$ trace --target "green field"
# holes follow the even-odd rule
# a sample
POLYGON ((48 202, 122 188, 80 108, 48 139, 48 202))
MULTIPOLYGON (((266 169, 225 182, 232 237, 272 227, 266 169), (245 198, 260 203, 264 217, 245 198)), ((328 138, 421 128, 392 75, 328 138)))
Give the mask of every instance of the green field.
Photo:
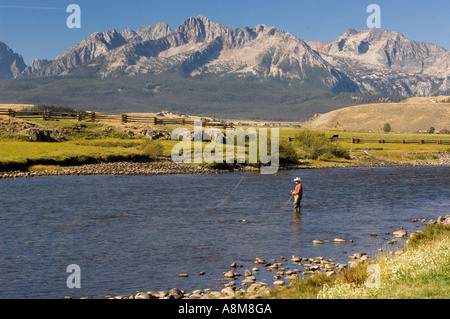
MULTIPOLYGON (((58 120, 26 119, 30 123, 35 123, 48 129, 54 129, 63 133, 64 139, 57 139, 52 142, 30 142, 24 134, 0 134, 0 166, 1 170, 24 169, 33 165, 75 165, 100 162, 123 161, 132 160, 146 161, 159 156, 165 156, 170 160, 170 154, 173 147, 178 141, 165 140, 151 141, 147 138, 137 134, 131 138, 126 132, 131 127, 138 131, 142 128, 137 124, 123 124, 117 121, 78 121, 70 119, 58 120)), ((437 154, 450 151, 450 136, 446 134, 437 135, 433 134, 410 134, 347 132, 327 130, 305 130, 301 128, 289 127, 280 127, 280 161, 306 165, 352 164, 363 163, 380 160, 391 162, 409 162, 417 160, 426 161, 437 159, 437 154), (398 140, 417 141, 417 143, 389 143, 381 144, 377 142, 356 144, 347 141, 341 142, 328 142, 328 138, 336 134, 341 138, 358 138, 362 140, 398 140), (320 150, 320 156, 315 157, 303 144, 296 140, 288 142, 288 137, 295 138, 306 132, 312 132, 316 150, 320 150), (438 139, 445 141, 443 144, 427 143, 438 139), (425 144, 419 144, 418 140, 426 140, 425 144)), ((172 131, 178 125, 160 125, 151 127, 152 129, 172 131)), ((209 143, 203 142, 203 149, 209 143)), ((186 126, 190 131, 194 128, 186 126)))

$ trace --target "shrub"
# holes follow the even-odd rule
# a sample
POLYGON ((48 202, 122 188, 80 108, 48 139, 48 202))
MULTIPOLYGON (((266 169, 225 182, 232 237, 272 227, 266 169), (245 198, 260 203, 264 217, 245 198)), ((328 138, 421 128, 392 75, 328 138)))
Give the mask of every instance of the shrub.
POLYGON ((323 159, 330 159, 333 157, 350 159, 349 154, 347 150, 341 148, 337 143, 331 142, 329 138, 323 133, 306 130, 301 130, 296 136, 297 142, 300 147, 302 153, 302 157, 306 159, 318 159, 319 157, 323 159))
POLYGON ((146 155, 150 158, 152 159, 156 159, 159 156, 163 155, 164 148, 162 144, 158 141, 152 141, 144 145, 144 149, 143 150, 146 155))
POLYGON ((298 158, 299 156, 293 144, 287 141, 281 141, 279 145, 279 158, 280 162, 296 163, 298 162, 298 158))

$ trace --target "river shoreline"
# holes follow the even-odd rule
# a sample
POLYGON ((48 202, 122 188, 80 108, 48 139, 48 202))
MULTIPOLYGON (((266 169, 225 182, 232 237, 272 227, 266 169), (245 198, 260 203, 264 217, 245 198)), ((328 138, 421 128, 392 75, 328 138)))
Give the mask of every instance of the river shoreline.
MULTIPOLYGON (((0 172, 0 179, 17 178, 23 178, 49 176, 78 175, 150 175, 173 174, 218 174, 230 172, 259 172, 259 168, 254 166, 239 165, 229 166, 223 165, 218 167, 203 165, 180 163, 175 163, 166 158, 162 158, 155 161, 149 162, 106 162, 73 166, 59 166, 55 169, 34 171, 17 170, 0 172)), ((312 165, 306 163, 294 165, 280 165, 278 170, 307 169, 318 169, 363 167, 425 167, 450 166, 450 154, 442 154, 437 160, 423 161, 418 160, 409 162, 391 162, 379 160, 369 161, 347 162, 312 165)))
MULTIPOLYGON (((223 278, 216 280, 223 283, 223 289, 218 290, 206 289, 188 292, 175 288, 168 291, 137 291, 133 294, 113 296, 109 295, 100 297, 100 299, 216 299, 269 299, 271 290, 290 285, 293 281, 320 275, 332 276, 337 275, 368 261, 378 261, 378 256, 372 257, 363 251, 349 256, 348 264, 333 262, 337 259, 320 256, 314 257, 297 257, 293 255, 287 258, 283 257, 274 258, 267 261, 259 258, 255 258, 252 265, 243 265, 233 262, 228 271, 222 272, 223 278), (261 271, 268 271, 274 274, 272 284, 256 280, 261 271), (298 269, 304 267, 304 271, 298 269)), ((389 256, 393 258, 404 253, 409 239, 423 232, 423 230, 408 232, 402 227, 389 233, 394 239, 387 243, 392 249, 385 248, 377 251, 384 256, 389 256), (394 243, 399 244, 395 249, 394 243)), ((411 222, 424 226, 435 224, 450 225, 450 214, 426 221, 425 219, 414 218, 411 222)), ((202 276, 202 271, 197 274, 178 274, 179 277, 202 276)), ((336 238, 335 243, 348 241, 346 239, 336 238)), ((90 295, 80 299, 91 299, 90 295)), ((66 295, 65 299, 72 299, 66 295)))

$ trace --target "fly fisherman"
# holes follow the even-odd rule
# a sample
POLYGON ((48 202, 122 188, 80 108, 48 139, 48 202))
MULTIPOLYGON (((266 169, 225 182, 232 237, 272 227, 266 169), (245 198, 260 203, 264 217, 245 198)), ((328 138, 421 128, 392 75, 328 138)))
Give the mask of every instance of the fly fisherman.
POLYGON ((294 212, 295 214, 299 214, 301 211, 301 202, 303 190, 302 183, 301 185, 302 180, 298 177, 294 179, 294 181, 296 184, 295 190, 290 192, 294 195, 294 205, 293 203, 294 208, 294 212))

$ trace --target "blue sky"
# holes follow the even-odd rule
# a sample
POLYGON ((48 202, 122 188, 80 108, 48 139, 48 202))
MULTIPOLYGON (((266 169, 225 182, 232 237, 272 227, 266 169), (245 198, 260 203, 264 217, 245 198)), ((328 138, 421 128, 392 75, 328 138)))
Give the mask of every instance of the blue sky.
POLYGON ((413 40, 434 43, 450 50, 450 0, 407 1, 377 0, 312 0, 308 1, 298 0, 257 1, 233 0, 226 1, 202 0, 133 0, 128 1, 78 0, 44 0, 38 1, 0 0, 0 41, 4 42, 23 57, 27 65, 34 59, 53 59, 66 49, 84 39, 94 32, 115 29, 119 32, 128 28, 135 30, 144 25, 154 25, 161 21, 166 22, 174 29, 189 17, 202 14, 212 21, 235 28, 252 27, 258 24, 265 24, 290 33, 303 40, 332 41, 348 28, 367 29, 366 21, 370 13, 366 12, 367 5, 374 3, 381 7, 381 28, 390 31, 398 31, 413 40), (81 7, 81 29, 69 29, 66 24, 67 17, 71 14, 66 12, 67 5, 74 3, 81 7))

